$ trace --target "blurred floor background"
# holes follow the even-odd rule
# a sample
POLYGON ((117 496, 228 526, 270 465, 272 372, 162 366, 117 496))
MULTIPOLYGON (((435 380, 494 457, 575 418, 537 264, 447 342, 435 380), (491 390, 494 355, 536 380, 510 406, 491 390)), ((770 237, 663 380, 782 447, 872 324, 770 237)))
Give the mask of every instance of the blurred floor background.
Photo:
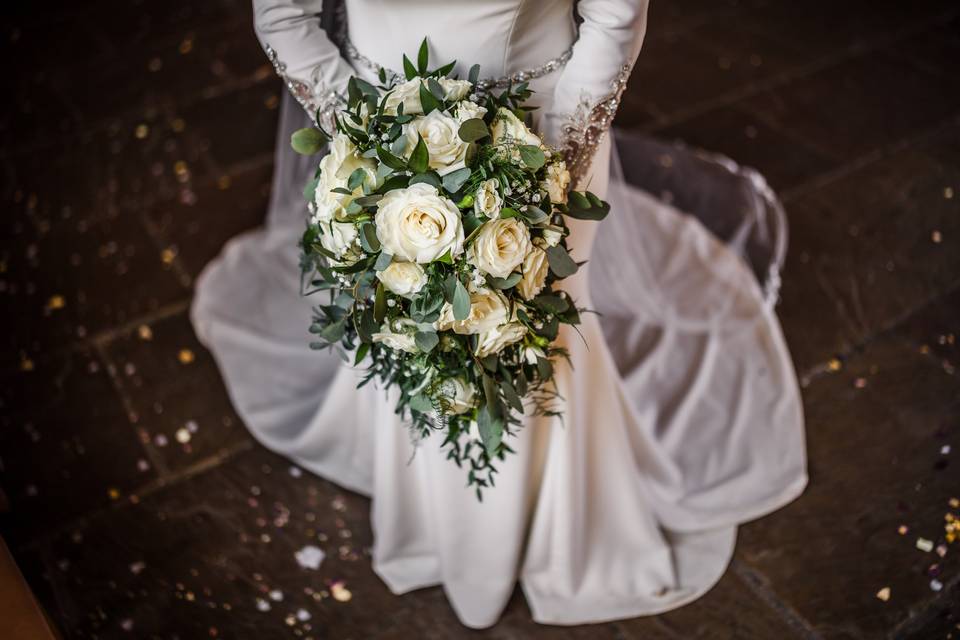
POLYGON ((253 36, 247 0, 101 0, 83 3, 52 1, 5 7, 0 15, 0 46, 8 97, 0 106, 3 232, 0 267, 4 351, 0 369, 0 530, 43 606, 66 638, 596 638, 649 640, 699 638, 960 638, 960 545, 951 519, 960 515, 960 375, 956 335, 960 328, 960 12, 957 1, 871 2, 867 0, 652 0, 649 34, 618 117, 618 126, 723 153, 764 173, 783 198, 791 221, 791 243, 778 310, 804 387, 812 483, 804 496, 785 510, 742 528, 732 568, 716 588, 697 603, 662 616, 580 628, 537 627, 518 593, 498 626, 483 633, 459 628, 439 588, 394 598, 370 571, 367 501, 303 472, 255 445, 232 410, 212 359, 195 340, 187 316, 193 280, 227 238, 262 222, 268 195, 280 86, 253 36), (318 548, 327 555, 317 569, 308 561, 318 548))

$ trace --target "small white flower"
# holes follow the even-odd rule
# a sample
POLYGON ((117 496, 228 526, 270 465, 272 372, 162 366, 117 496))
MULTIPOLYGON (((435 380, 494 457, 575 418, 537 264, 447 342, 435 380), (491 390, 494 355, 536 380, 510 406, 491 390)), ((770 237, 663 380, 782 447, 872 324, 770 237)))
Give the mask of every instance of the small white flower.
POLYGON ((571 176, 564 161, 561 160, 547 165, 545 180, 540 183, 549 196, 552 203, 566 204, 568 197, 568 192, 571 181, 571 176))

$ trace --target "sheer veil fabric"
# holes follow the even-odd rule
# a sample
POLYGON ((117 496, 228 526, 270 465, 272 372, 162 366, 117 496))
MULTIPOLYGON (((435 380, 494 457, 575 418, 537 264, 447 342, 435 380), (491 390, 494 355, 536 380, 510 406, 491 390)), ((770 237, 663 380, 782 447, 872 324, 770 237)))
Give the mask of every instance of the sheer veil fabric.
MULTIPOLYGON (((579 304, 598 312, 584 314, 580 332, 560 333, 574 366, 557 366, 565 419, 529 418, 511 445, 518 453, 501 464, 496 484, 479 503, 465 486, 463 472, 445 458, 435 437, 415 445, 393 410, 394 397, 382 387, 355 388, 361 374, 333 354, 307 349, 311 299, 300 297, 297 241, 306 216, 301 192, 317 161, 288 151, 289 134, 309 121, 297 102, 287 96, 283 103, 272 194, 265 227, 232 239, 200 276, 191 315, 198 335, 215 356, 236 409, 259 442, 317 474, 372 498, 373 568, 395 594, 441 584, 459 618, 468 627, 494 625, 519 580, 537 622, 574 624, 653 614, 681 606, 706 592, 721 577, 733 552, 737 525, 776 509, 798 496, 806 482, 803 416, 795 374, 773 308, 786 237, 782 210, 760 176, 725 160, 629 134, 603 137, 584 180, 612 203, 612 213, 601 225, 573 223, 572 254, 588 263, 564 284, 579 304)), ((463 49, 463 42, 438 40, 435 60, 489 58, 494 73, 512 73, 569 46, 561 40, 538 52, 530 50, 544 21, 568 25, 562 35, 574 38, 569 2, 444 2, 349 1, 350 39, 369 58, 387 65, 412 47, 404 38, 376 37, 365 30, 403 26, 419 40, 430 20, 472 25, 478 41, 499 42, 500 56, 463 49), (521 66, 511 66, 509 51, 523 51, 521 66), (380 27, 363 17, 376 10, 380 27)), ((629 16, 635 1, 592 0, 567 67, 534 81, 547 103, 541 124, 547 136, 559 134, 549 115, 566 111, 563 82, 585 62, 610 60, 610 43, 578 49, 586 32, 603 31, 601 16, 629 16)), ((363 65, 332 55, 315 19, 292 36, 265 17, 302 16, 304 2, 256 2, 261 40, 280 57, 286 39, 322 38, 315 57, 323 68, 298 76, 333 83, 351 63, 363 75, 363 65)), ((610 69, 600 83, 586 82, 586 90, 610 91, 610 69)), ((633 39, 625 38, 619 55, 632 56, 633 39)))

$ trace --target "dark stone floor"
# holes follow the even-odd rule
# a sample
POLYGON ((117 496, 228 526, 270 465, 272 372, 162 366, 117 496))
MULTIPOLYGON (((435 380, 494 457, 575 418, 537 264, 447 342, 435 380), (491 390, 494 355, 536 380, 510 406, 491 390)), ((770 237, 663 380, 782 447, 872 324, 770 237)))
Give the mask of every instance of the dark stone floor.
POLYGON ((619 116, 621 126, 719 151, 764 172, 782 195, 791 217, 791 245, 778 312, 804 385, 812 484, 802 498, 774 515, 742 528, 732 569, 713 591, 696 603, 663 616, 582 628, 537 627, 519 593, 496 628, 477 634, 459 627, 438 588, 393 598, 370 570, 367 501, 302 472, 253 443, 230 406, 214 363, 195 339, 186 316, 194 277, 228 237, 260 223, 267 200, 280 85, 254 40, 247 0, 118 0, 81 3, 47 0, 42 13, 27 3, 3 8, 0 35, 7 98, 0 106, 3 246, 0 250, 0 291, 4 312, 0 446, 2 532, 40 600, 66 638, 615 638, 960 638, 960 545, 948 542, 945 516, 960 513, 960 375, 960 83, 960 8, 955 0, 741 0, 653 0, 647 41, 619 116), (300 568, 294 554, 311 544, 328 556, 317 570, 300 568))

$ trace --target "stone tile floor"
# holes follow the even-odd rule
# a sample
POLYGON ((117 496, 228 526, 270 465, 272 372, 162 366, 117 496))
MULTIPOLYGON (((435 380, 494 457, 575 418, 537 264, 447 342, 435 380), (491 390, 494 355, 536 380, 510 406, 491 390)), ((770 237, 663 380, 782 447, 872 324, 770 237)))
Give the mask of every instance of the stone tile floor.
POLYGON ((0 107, 3 226, 0 285, 6 327, 0 373, 0 527, 34 590, 66 638, 586 638, 637 639, 734 638, 960 638, 960 546, 947 540, 945 515, 958 514, 960 437, 960 158, 960 7, 953 1, 653 0, 648 38, 618 118, 620 126, 718 151, 761 170, 781 193, 791 216, 791 245, 779 312, 804 387, 812 481, 806 495, 776 514, 742 528, 732 568, 718 586, 699 602, 662 616, 580 628, 537 627, 518 592, 498 626, 481 633, 459 627, 438 588, 393 598, 370 570, 367 501, 303 472, 253 443, 232 409, 212 360, 194 338, 187 316, 193 279, 229 236, 261 223, 268 195, 280 87, 254 39, 246 0, 51 2, 7 8, 0 19, 0 46, 9 94, 0 107), (327 558, 316 570, 301 568, 294 555, 308 544, 322 548, 327 558))

